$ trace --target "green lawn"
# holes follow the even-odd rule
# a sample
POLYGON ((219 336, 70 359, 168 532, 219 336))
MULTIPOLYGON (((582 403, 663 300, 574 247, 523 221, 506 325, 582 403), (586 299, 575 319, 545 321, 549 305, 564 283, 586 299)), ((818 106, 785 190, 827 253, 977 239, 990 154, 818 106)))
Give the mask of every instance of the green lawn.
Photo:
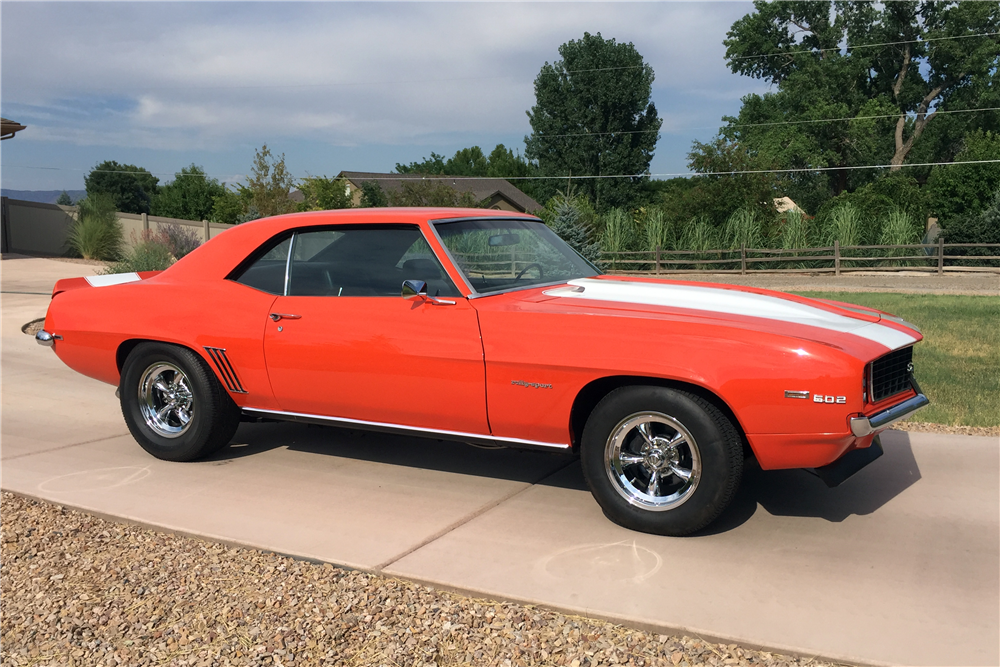
POLYGON ((926 339, 915 346, 914 359, 917 380, 932 402, 916 414, 913 420, 952 425, 981 426, 1000 426, 1000 297, 881 293, 799 292, 805 296, 831 299, 879 309, 905 319, 919 327, 926 339))

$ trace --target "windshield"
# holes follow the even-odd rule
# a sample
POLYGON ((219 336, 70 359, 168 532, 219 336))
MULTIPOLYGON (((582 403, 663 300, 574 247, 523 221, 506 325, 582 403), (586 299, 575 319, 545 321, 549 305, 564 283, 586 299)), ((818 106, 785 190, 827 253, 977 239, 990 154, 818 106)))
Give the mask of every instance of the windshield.
POLYGON ((578 254, 542 222, 522 219, 501 218, 497 219, 478 219, 436 224, 436 229, 445 245, 469 283, 477 292, 488 293, 561 282, 600 274, 599 270, 578 254))

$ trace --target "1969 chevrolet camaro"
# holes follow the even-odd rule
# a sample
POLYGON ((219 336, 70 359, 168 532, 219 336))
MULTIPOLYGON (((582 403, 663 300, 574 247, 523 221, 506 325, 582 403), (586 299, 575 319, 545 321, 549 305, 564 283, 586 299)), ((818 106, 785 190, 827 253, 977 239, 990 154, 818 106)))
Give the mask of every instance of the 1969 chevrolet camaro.
POLYGON ((877 432, 928 403, 913 378, 912 347, 922 336, 911 324, 871 309, 751 288, 603 275, 533 216, 489 210, 386 208, 286 215, 230 228, 165 271, 59 280, 37 342, 50 346, 71 369, 118 387, 124 419, 137 442, 154 457, 174 461, 196 460, 229 443, 241 419, 271 419, 327 424, 512 447, 579 452, 586 481, 607 516, 627 528, 668 535, 688 534, 709 524, 726 508, 740 483, 745 456, 755 456, 762 469, 809 468, 834 486, 882 454, 877 432))

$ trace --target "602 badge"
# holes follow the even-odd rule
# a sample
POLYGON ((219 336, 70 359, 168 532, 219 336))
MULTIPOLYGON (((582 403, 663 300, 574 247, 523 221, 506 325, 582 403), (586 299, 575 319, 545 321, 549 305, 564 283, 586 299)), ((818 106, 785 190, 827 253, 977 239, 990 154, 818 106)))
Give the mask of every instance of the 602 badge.
POLYGON ((846 404, 846 396, 837 396, 818 394, 812 394, 808 391, 796 390, 786 390, 784 394, 786 398, 804 399, 808 400, 811 396, 814 403, 838 404, 846 404))

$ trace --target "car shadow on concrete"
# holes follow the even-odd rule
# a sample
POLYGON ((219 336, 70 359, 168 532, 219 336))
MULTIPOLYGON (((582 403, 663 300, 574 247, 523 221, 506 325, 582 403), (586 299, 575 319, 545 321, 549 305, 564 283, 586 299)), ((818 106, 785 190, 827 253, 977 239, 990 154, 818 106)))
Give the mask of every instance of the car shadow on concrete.
POLYGON ((695 535, 716 534, 730 530, 746 522, 760 509, 776 516, 813 517, 832 522, 841 522, 853 515, 867 515, 873 513, 921 479, 921 475, 907 433, 894 431, 882 436, 883 455, 838 486, 830 489, 820 478, 805 470, 788 470, 764 471, 752 460, 747 462, 741 487, 731 505, 715 523, 695 535))
POLYGON ((232 443, 205 461, 212 462, 247 457, 280 447, 295 451, 386 464, 537 484, 575 460, 575 456, 569 453, 519 450, 504 448, 483 448, 453 441, 402 436, 344 428, 290 423, 243 423, 240 427, 232 443))
MULTIPOLYGON (((250 456, 281 447, 301 452, 452 473, 508 480, 580 491, 589 491, 576 456, 566 453, 505 449, 485 449, 458 442, 401 436, 342 428, 288 423, 246 423, 241 425, 233 443, 205 461, 214 462, 250 456)), ((759 509, 777 516, 813 517, 832 522, 842 522, 850 515, 870 515, 922 478, 906 432, 891 431, 882 436, 884 455, 835 488, 829 488, 819 478, 805 470, 762 471, 753 459, 747 461, 741 486, 732 504, 714 523, 691 537, 724 533, 746 523, 759 509)))

